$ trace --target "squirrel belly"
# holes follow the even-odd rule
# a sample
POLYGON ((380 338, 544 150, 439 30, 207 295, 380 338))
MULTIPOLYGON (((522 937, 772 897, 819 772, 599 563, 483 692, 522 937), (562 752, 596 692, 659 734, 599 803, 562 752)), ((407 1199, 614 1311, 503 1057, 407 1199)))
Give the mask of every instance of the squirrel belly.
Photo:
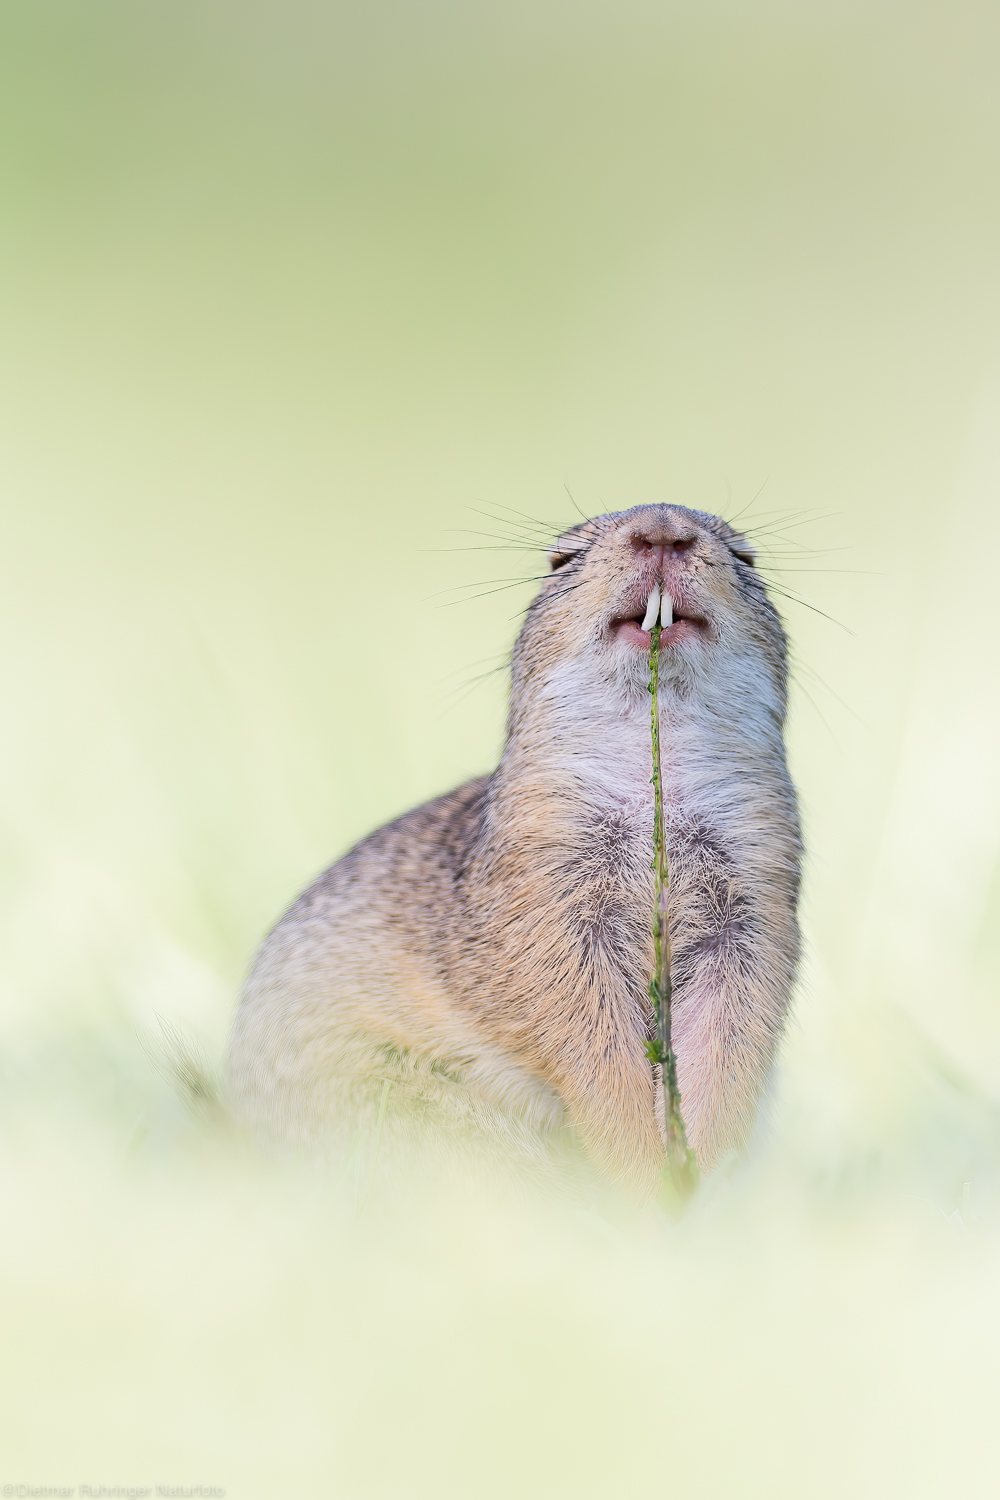
POLYGON ((321 1151, 345 1146, 359 1127, 435 1133, 446 1141, 486 1132, 529 1161, 569 1127, 597 1167, 641 1198, 656 1192, 665 1149, 656 1102, 658 1068, 650 1063, 653 893, 647 636, 641 625, 654 586, 672 600, 672 643, 661 659, 660 700, 678 1080, 689 1140, 703 1169, 746 1142, 783 1028, 798 959, 797 903, 801 850, 795 800, 784 757, 786 639, 743 538, 716 517, 674 506, 650 506, 594 519, 562 535, 514 650, 507 740, 497 771, 411 812, 370 836, 313 883, 275 927, 255 961, 234 1021, 228 1062, 232 1111, 264 1140, 321 1151))

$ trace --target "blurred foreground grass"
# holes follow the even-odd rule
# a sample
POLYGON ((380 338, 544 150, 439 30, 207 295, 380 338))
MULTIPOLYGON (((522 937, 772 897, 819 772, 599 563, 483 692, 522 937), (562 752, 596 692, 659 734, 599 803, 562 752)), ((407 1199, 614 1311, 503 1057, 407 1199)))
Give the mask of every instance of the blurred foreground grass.
POLYGON ((609 1495, 660 1489, 688 1497, 991 1494, 1000 1315, 999 692, 993 641, 1000 518, 1000 245, 997 11, 991 5, 401 6, 10 3, 0 15, 0 713, 3 1262, 0 1484, 220 1484, 237 1496, 609 1495), (503 720, 502 676, 468 687, 507 652, 526 598, 537 558, 492 548, 499 525, 466 508, 510 506, 558 524, 576 515, 564 485, 588 514, 661 497, 747 517, 781 591, 798 661, 789 740, 809 841, 805 976, 770 1114, 750 1164, 719 1176, 677 1227, 613 1204, 486 1194, 471 1180, 415 1187, 412 1200, 270 1172, 210 1126, 192 1124, 148 1055, 160 1015, 218 1060, 242 969, 267 925, 318 868, 383 819, 494 762, 503 720), (391 703, 383 690, 387 622, 399 626, 391 703))

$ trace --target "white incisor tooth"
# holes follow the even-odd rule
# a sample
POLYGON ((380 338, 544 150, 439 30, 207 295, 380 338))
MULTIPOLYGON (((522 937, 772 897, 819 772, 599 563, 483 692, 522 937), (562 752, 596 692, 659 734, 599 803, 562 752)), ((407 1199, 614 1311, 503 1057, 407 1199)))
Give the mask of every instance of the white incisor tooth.
POLYGON ((659 586, 654 586, 649 598, 646 612, 642 624, 642 629, 648 631, 655 625, 660 608, 660 591, 659 586))
POLYGON ((667 629, 672 625, 674 617, 673 612, 673 602, 671 597, 665 590, 662 596, 660 609, 662 628, 667 629))

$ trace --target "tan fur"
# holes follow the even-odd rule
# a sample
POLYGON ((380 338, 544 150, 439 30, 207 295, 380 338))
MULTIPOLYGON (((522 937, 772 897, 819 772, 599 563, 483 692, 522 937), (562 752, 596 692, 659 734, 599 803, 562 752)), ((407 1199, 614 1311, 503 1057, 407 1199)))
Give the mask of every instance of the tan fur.
POLYGON ((707 625, 661 653, 660 702, 671 887, 675 1042, 684 1118, 703 1169, 746 1141, 782 1028, 796 967, 800 838, 782 739, 786 697, 786 638, 743 539, 714 515, 657 505, 596 518, 562 535, 515 647, 507 742, 497 770, 373 833, 311 886, 272 931, 255 963, 234 1022, 229 1065, 231 1103, 262 1137, 324 1150, 363 1127, 394 1132, 435 1130, 445 1139, 483 1131, 529 1158, 569 1125, 600 1168, 643 1196, 655 1190, 664 1156, 655 1098, 659 1084, 644 1048, 653 1028, 647 986, 652 963, 652 806, 647 655, 617 635, 612 622, 642 611, 655 581, 707 625))

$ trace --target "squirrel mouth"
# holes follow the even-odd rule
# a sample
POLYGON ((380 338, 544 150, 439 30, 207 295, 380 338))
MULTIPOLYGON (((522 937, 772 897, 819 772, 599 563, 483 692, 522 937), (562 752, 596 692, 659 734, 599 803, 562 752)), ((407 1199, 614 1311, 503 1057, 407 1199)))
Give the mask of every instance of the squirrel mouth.
POLYGON ((707 621, 702 617, 689 614, 678 606, 669 593, 655 585, 649 597, 645 613, 612 619, 610 631, 613 635, 646 652, 651 649, 652 631, 658 621, 661 625, 660 648, 670 647, 689 637, 708 630, 707 621))

